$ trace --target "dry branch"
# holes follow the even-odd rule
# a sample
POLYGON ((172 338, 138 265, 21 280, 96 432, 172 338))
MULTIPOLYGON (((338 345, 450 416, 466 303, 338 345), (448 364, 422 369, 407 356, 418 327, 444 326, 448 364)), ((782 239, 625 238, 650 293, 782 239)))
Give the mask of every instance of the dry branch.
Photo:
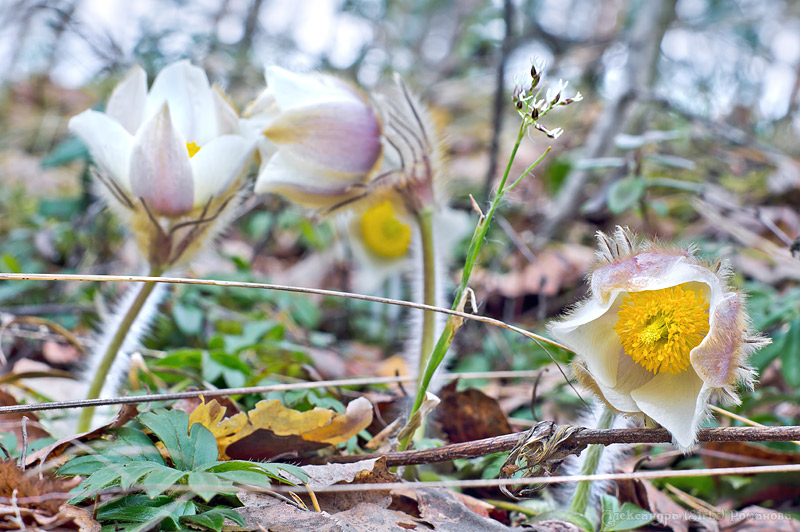
MULTIPOLYGON (((528 433, 527 431, 474 441, 448 445, 431 449, 346 456, 328 456, 319 462, 338 463, 352 462, 385 456, 388 466, 416 465, 477 457, 512 450, 528 433)), ((585 428, 572 435, 566 443, 579 449, 591 444, 608 445, 618 443, 669 443, 673 440, 668 430, 659 428, 593 429, 585 428)), ((726 441, 791 441, 800 439, 800 426, 783 426, 779 427, 738 427, 704 428, 699 430, 698 437, 699 442, 726 441)))

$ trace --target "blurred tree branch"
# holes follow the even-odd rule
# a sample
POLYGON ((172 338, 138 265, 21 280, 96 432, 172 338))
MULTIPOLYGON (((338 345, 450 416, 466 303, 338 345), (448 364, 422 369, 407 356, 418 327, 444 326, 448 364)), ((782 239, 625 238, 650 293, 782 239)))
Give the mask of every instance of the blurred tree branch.
MULTIPOLYGON (((660 44, 667 29, 674 18, 676 0, 653 0, 639 3, 637 12, 632 15, 633 23, 627 34, 626 45, 629 54, 622 79, 614 97, 608 102, 588 135, 581 156, 592 159, 606 156, 614 150, 613 140, 616 135, 626 130, 643 93, 647 92, 655 79, 657 62, 660 52, 660 44)), ((584 197, 584 189, 591 176, 590 170, 571 170, 567 176, 546 216, 538 233, 537 241, 539 246, 549 241, 575 212, 584 197)))

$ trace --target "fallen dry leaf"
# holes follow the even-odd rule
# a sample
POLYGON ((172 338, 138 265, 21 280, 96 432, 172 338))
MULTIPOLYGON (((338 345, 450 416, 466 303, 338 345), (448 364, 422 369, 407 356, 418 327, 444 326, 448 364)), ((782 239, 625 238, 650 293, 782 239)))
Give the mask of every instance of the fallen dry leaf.
POLYGON ((721 532, 737 532, 741 531, 754 532, 762 531, 767 532, 795 532, 800 530, 800 521, 793 519, 790 515, 774 510, 757 506, 748 506, 739 511, 732 512, 718 523, 721 532))
POLYGON ((139 412, 136 404, 125 404, 113 419, 108 423, 91 431, 79 434, 62 439, 29 455, 25 462, 25 466, 29 467, 39 461, 44 462, 49 458, 61 455, 69 446, 73 442, 84 442, 101 437, 106 434, 109 429, 121 427, 136 416, 139 412))
POLYGON ((373 411, 372 406, 367 399, 360 397, 347 405, 345 414, 321 408, 301 412, 285 407, 278 400, 260 401, 252 410, 224 419, 224 410, 215 400, 199 405, 190 415, 190 423, 199 422, 211 430, 217 441, 221 459, 235 459, 264 460, 289 453, 296 456, 345 441, 370 425, 373 411))
MULTIPOLYGON (((22 422, 23 418, 27 418, 25 425, 25 430, 28 443, 34 440, 45 437, 50 437, 50 434, 42 428, 35 413, 11 413, 7 414, 0 414, 0 433, 5 432, 10 432, 14 433, 17 439, 17 450, 22 450, 23 438, 22 422)), ((14 397, 0 389, 0 406, 8 406, 17 405, 18 403, 14 397)))
POLYGON ((496 400, 477 389, 471 388, 460 392, 456 390, 457 381, 453 381, 441 390, 440 395, 441 403, 434 413, 435 418, 451 443, 459 443, 503 435, 512 432, 508 419, 496 400))

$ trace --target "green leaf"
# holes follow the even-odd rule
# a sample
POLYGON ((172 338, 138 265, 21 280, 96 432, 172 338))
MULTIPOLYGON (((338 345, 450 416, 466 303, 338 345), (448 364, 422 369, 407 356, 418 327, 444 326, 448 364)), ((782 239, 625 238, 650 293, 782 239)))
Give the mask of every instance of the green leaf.
POLYGON ((550 520, 554 519, 571 523, 587 532, 594 532, 594 527, 590 521, 584 516, 575 512, 567 510, 554 510, 550 511, 544 512, 529 520, 533 523, 550 520))
POLYGON ((621 507, 617 498, 607 494, 602 495, 602 518, 601 531, 606 532, 621 531, 635 529, 650 523, 655 517, 652 513, 628 502, 624 503, 621 507))
POLYGON ((73 495, 69 502, 71 503, 80 502, 88 497, 93 496, 99 491, 106 487, 114 485, 118 483, 120 478, 119 465, 115 464, 111 464, 97 471, 85 479, 75 488, 71 492, 73 495))
POLYGON ((780 355, 782 373, 788 384, 794 388, 800 387, 800 317, 790 322, 789 329, 784 338, 782 348, 780 355))
POLYGON ((228 491, 233 485, 229 482, 225 482, 215 474, 203 472, 189 472, 187 478, 187 483, 191 491, 195 493, 207 502, 222 490, 228 491))
POLYGON ((189 438, 188 414, 179 410, 172 410, 160 409, 138 415, 138 420, 147 428, 152 431, 164 445, 176 469, 185 471, 193 469, 193 445, 189 438))
POLYGON ((609 210, 614 214, 620 214, 636 204, 642 197, 646 188, 644 180, 638 177, 632 176, 628 176, 614 182, 609 188, 606 199, 609 210))
POLYGON ((178 328, 185 334, 189 336, 198 335, 202 329, 203 319, 204 315, 202 310, 196 306, 183 304, 176 302, 173 306, 172 311, 172 315, 178 328))
POLYGON ((153 470, 149 475, 141 479, 140 484, 141 489, 150 497, 155 497, 171 489, 183 479, 187 475, 187 471, 181 471, 164 466, 153 470))
MULTIPOLYGON (((299 467, 289 464, 265 463, 260 463, 237 460, 220 462, 208 469, 208 472, 219 473, 226 473, 240 471, 250 471, 265 475, 277 480, 291 484, 281 473, 284 472, 294 476, 302 482, 307 482, 309 478, 308 474, 299 467)), ((237 481, 227 475, 226 477, 232 480, 237 481)))
POLYGON ((218 506, 218 507, 198 515, 181 517, 181 523, 192 523, 213 530, 217 532, 221 532, 225 519, 228 518, 241 527, 245 526, 244 520, 237 512, 229 508, 218 506))
POLYGON ((90 156, 86 146, 78 137, 69 137, 55 146, 41 161, 42 168, 50 168, 65 165, 77 159, 86 159, 90 156))
POLYGON ((145 476, 163 469, 170 469, 163 465, 147 461, 143 461, 139 462, 132 462, 122 465, 120 469, 120 487, 123 489, 128 489, 145 476))
POLYGON ((191 460, 186 462, 186 467, 194 470, 207 467, 216 463, 219 456, 217 442, 212 432, 200 423, 194 423, 191 427, 190 438, 192 449, 191 455, 191 460))
POLYGON ((118 436, 111 448, 115 453, 131 460, 141 460, 159 463, 163 465, 164 461, 162 456, 158 449, 146 433, 140 430, 130 427, 123 427, 113 430, 118 436))

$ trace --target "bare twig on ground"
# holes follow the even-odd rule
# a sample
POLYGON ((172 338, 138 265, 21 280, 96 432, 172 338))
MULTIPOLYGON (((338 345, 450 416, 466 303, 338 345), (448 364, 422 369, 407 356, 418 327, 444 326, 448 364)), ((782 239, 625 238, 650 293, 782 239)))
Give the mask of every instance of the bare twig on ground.
MULTIPOLYGON (((388 466, 414 465, 450 461, 457 459, 472 458, 512 450, 529 432, 520 432, 501 436, 429 449, 347 456, 330 456, 318 461, 332 463, 346 463, 386 456, 388 466)), ((673 440, 667 429, 643 428, 609 429, 587 429, 578 430, 570 439, 569 444, 579 449, 591 444, 610 445, 620 443, 669 443, 673 440)), ((698 431, 698 442, 738 441, 790 441, 800 438, 800 426, 783 426, 779 427, 738 427, 704 428, 698 431)))

